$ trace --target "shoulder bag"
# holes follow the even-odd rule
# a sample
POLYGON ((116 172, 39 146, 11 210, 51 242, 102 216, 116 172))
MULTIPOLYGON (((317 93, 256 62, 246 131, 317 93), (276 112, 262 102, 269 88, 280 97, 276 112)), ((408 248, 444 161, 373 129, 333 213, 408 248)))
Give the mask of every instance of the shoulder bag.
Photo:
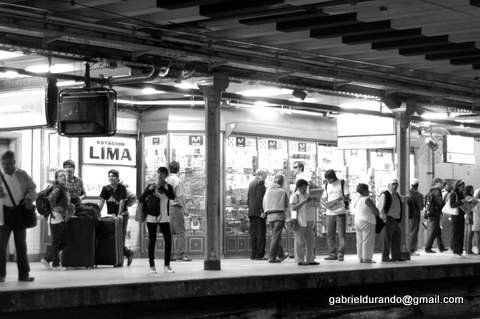
POLYGON ((453 195, 449 195, 446 200, 445 204, 442 209, 442 213, 449 215, 459 215, 459 209, 457 208, 452 208, 450 203, 451 197, 453 195))

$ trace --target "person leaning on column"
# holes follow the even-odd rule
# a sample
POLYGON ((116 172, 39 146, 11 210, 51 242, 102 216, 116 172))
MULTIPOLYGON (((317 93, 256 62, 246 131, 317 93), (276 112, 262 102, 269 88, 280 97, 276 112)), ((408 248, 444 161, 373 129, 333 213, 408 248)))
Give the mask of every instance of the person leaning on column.
POLYGON ((1 157, 1 168, 4 179, 0 179, 0 282, 4 282, 6 275, 6 251, 9 238, 13 231, 17 258, 18 280, 29 282, 34 281, 34 277, 29 276, 30 270, 27 254, 27 250, 26 229, 23 225, 19 225, 16 221, 14 206, 19 204, 23 201, 27 209, 31 209, 36 196, 36 186, 31 177, 23 170, 16 168, 15 154, 11 151, 6 151, 1 157), (11 197, 13 197, 15 203, 12 203, 11 197), (9 188, 11 196, 8 191, 9 188))
POLYGON ((381 234, 383 242, 383 249, 382 262, 399 261, 405 261, 405 259, 401 258, 401 232, 400 225, 403 213, 402 200, 397 190, 399 185, 398 181, 395 177, 387 186, 388 189, 381 193, 377 201, 377 208, 380 212, 380 216, 385 223, 385 225, 382 230, 381 234))

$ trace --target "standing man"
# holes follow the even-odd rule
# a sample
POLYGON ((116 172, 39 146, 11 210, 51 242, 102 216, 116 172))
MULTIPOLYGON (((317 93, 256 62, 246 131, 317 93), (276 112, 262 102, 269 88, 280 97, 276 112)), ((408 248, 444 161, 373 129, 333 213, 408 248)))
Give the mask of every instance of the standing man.
POLYGON ((74 176, 75 168, 75 163, 71 159, 64 161, 63 166, 67 173, 66 187, 70 195, 71 199, 71 203, 77 206, 80 204, 82 198, 86 196, 86 193, 84 188, 83 181, 78 177, 74 176))
POLYGON ((398 261, 404 261, 406 260, 401 258, 401 234, 400 223, 402 218, 403 212, 401 197, 398 193, 398 188, 399 184, 397 179, 395 177, 388 185, 388 189, 381 193, 377 202, 377 208, 380 212, 380 216, 385 223, 385 226, 382 230, 381 234, 383 242, 383 251, 382 260, 383 262, 398 261))
POLYGON ((308 173, 304 172, 304 163, 300 161, 296 161, 298 162, 294 162, 293 167, 295 174, 295 182, 296 182, 301 179, 305 180, 305 181, 309 182, 311 178, 306 174, 308 173))
POLYGON ((334 260, 343 261, 344 259, 345 236, 346 230, 346 213, 347 209, 346 204, 349 200, 349 196, 348 187, 345 187, 345 181, 338 179, 333 169, 330 169, 325 172, 325 178, 327 182, 325 185, 325 190, 322 198, 326 206, 327 224, 327 242, 329 253, 329 255, 323 259, 328 260, 334 260), (338 247, 336 240, 336 233, 338 233, 338 247))
POLYGON ((248 214, 250 222, 251 255, 250 259, 264 260, 265 255, 266 227, 265 215, 263 209, 263 200, 266 190, 265 185, 266 171, 262 170, 257 170, 255 179, 249 183, 247 199, 248 205, 248 214))
POLYGON ((166 179, 167 184, 169 184, 173 187, 175 195, 175 199, 170 201, 170 224, 172 235, 176 235, 177 239, 175 245, 175 253, 172 252, 172 256, 171 260, 188 261, 192 260, 189 256, 185 254, 186 243, 185 234, 185 216, 188 216, 188 212, 186 208, 184 188, 183 189, 183 184, 178 174, 180 166, 176 160, 169 163, 169 169, 170 173, 166 179))
POLYGON ((425 253, 436 253, 436 251, 432 250, 433 243, 436 238, 437 242, 440 253, 446 250, 442 241, 442 237, 440 224, 442 212, 443 200, 442 189, 443 181, 439 178, 435 178, 432 183, 432 187, 425 197, 425 216, 428 220, 427 233, 427 241, 425 247, 425 253))
POLYGON ((418 238, 418 234, 421 216, 421 212, 424 207, 424 199, 422 194, 418 191, 419 181, 415 178, 412 182, 407 201, 409 209, 409 233, 408 237, 409 241, 408 243, 410 252, 412 256, 417 256, 420 255, 416 252, 417 248, 418 238))
POLYGON ((127 266, 130 266, 133 260, 134 252, 127 248, 125 244, 129 215, 127 207, 133 205, 134 201, 133 199, 128 197, 133 195, 128 192, 126 187, 119 180, 119 171, 113 169, 108 172, 109 185, 103 187, 99 196, 101 199, 99 206, 101 212, 106 200, 107 206, 107 214, 116 216, 121 215, 122 217, 123 224, 122 231, 123 251, 124 255, 127 259, 127 266))
POLYGON ((17 257, 18 281, 30 282, 34 281, 34 277, 29 276, 30 269, 27 254, 26 228, 22 225, 18 225, 16 215, 14 215, 19 213, 13 207, 19 205, 23 202, 27 209, 31 209, 36 196, 36 186, 31 177, 23 170, 16 168, 15 154, 11 151, 6 151, 1 157, 2 178, 0 178, 0 282, 4 282, 6 275, 6 250, 10 235, 13 231, 17 257))

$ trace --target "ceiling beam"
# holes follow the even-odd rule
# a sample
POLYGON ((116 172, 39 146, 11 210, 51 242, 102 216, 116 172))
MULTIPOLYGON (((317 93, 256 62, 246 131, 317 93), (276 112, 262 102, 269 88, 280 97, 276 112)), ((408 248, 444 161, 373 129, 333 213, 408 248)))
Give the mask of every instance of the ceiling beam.
POLYGON ((407 56, 420 55, 438 53, 445 53, 456 52, 470 49, 475 47, 475 42, 467 42, 463 43, 449 43, 433 44, 429 46, 412 48, 400 49, 399 54, 407 56))
POLYGON ((168 9, 177 9, 194 6, 206 5, 219 4, 217 3, 228 2, 225 0, 157 0, 157 7, 168 9))
POLYGON ((200 6, 200 14, 204 16, 215 18, 230 17, 234 16, 238 18, 240 16, 247 16, 258 11, 270 8, 274 8, 276 5, 280 5, 285 2, 282 0, 247 0, 237 1, 232 0, 219 3, 214 3, 200 6))
POLYGON ((250 25, 255 25, 269 23, 274 23, 285 22, 294 20, 297 21, 307 19, 313 19, 323 17, 328 15, 321 11, 315 12, 310 12, 300 11, 288 13, 280 14, 272 14, 268 15, 266 14, 262 16, 253 18, 244 19, 240 19, 239 22, 243 24, 250 25))
POLYGON ((450 62, 451 64, 456 65, 475 64, 476 64, 480 63, 480 54, 477 55, 473 57, 451 59, 450 62))
POLYGON ((390 30, 390 20, 383 20, 381 21, 371 22, 369 23, 359 22, 355 24, 344 26, 335 27, 317 28, 310 30, 310 37, 315 38, 322 38, 337 37, 355 35, 361 35, 373 33, 384 32, 390 30))
POLYGON ((444 60, 460 58, 465 58, 476 57, 480 56, 480 50, 476 49, 469 49, 471 50, 456 51, 458 52, 428 54, 424 57, 428 60, 444 60))
POLYGON ((317 28, 324 28, 339 27, 358 23, 355 13, 349 13, 347 14, 333 15, 315 18, 290 21, 281 22, 277 23, 277 30, 285 32, 289 32, 317 28))
POLYGON ((357 44, 373 42, 384 41, 402 40, 405 39, 418 38, 421 34, 421 28, 413 28, 415 29, 396 30, 392 30, 384 32, 372 33, 363 35, 359 35, 345 36, 343 37, 342 41, 347 44, 357 44))
POLYGON ((448 36, 444 36, 430 37, 419 36, 421 37, 413 37, 404 39, 400 39, 392 41, 388 40, 389 41, 384 41, 378 42, 376 41, 372 43, 372 49, 377 50, 403 49, 407 48, 426 47, 440 43, 444 43, 448 42, 448 36))

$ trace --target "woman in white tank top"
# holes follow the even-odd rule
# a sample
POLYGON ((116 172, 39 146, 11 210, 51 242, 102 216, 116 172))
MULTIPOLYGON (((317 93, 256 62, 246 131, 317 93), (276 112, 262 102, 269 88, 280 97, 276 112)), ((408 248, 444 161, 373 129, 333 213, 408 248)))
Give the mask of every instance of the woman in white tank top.
POLYGON ((354 204, 353 209, 355 217, 356 240, 357 252, 358 257, 361 263, 375 263, 372 259, 375 243, 375 232, 376 218, 379 214, 378 210, 373 202, 369 197, 368 185, 359 183, 356 190, 361 195, 354 204))

